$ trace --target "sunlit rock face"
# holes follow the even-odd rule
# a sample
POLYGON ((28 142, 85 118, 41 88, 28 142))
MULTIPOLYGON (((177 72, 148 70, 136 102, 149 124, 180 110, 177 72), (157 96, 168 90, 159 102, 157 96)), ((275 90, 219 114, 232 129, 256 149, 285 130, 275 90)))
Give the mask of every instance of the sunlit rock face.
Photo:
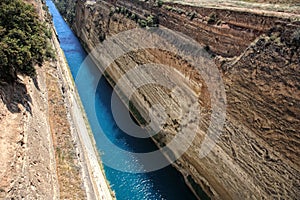
MULTIPOLYGON (((91 51, 97 44, 118 33, 135 28, 141 25, 132 14, 136 15, 141 20, 146 20, 150 15, 158 18, 160 27, 165 27, 181 32, 195 40, 212 54, 217 55, 215 61, 222 76, 226 93, 226 120, 222 134, 217 144, 206 157, 200 158, 199 149, 211 120, 211 103, 208 88, 199 74, 188 63, 172 53, 154 49, 147 49, 128 53, 117 59, 106 71, 106 76, 113 86, 120 77, 135 66, 150 63, 158 63, 171 67, 165 70, 171 70, 173 74, 171 78, 190 95, 195 95, 198 99, 199 105, 203 108, 199 114, 201 121, 195 138, 190 148, 174 164, 186 178, 186 182, 196 191, 199 186, 213 199, 265 199, 281 198, 297 199, 300 193, 299 176, 299 152, 300 106, 299 77, 300 73, 299 22, 290 23, 288 17, 272 16, 267 16, 262 13, 199 7, 177 4, 165 4, 158 6, 152 2, 112 1, 108 0, 98 2, 78 0, 75 8, 76 13, 72 26, 74 30, 83 43, 87 51, 91 51), (128 10, 117 12, 116 8, 128 10)), ((136 91, 131 100, 134 108, 129 106, 132 112, 140 122, 149 119, 148 109, 159 101, 168 110, 173 111, 173 115, 169 115, 163 130, 152 138, 158 146, 163 146, 169 143, 177 133, 178 123, 182 123, 178 118, 180 99, 174 99, 167 89, 157 86, 147 86, 143 87, 136 91)), ((141 72, 138 77, 131 77, 127 81, 132 84, 138 78, 149 75, 145 72, 141 72)), ((125 86, 118 94, 126 97, 127 91, 125 86)))

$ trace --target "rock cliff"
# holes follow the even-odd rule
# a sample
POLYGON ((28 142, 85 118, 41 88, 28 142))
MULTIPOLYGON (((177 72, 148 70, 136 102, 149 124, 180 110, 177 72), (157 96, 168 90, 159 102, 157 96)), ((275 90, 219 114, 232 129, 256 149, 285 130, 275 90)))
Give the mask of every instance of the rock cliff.
MULTIPOLYGON (((166 27, 183 33, 191 37, 206 48, 211 54, 218 56, 215 60, 222 74, 227 96, 226 122, 219 142, 208 156, 200 158, 198 152, 198 148, 203 140, 203 133, 209 127, 210 109, 209 94, 202 79, 185 61, 171 53, 153 49, 131 52, 117 59, 106 71, 107 78, 113 86, 123 74, 134 66, 153 62, 172 66, 175 71, 176 76, 171 78, 178 79, 188 95, 196 95, 204 109, 201 114, 202 120, 196 137, 190 149, 174 164, 185 176, 187 182, 200 197, 199 186, 213 199, 298 199, 300 192, 300 170, 299 166, 300 142, 299 134, 300 66, 300 53, 299 42, 300 26, 299 22, 293 22, 295 15, 282 15, 278 13, 267 15, 261 12, 220 9, 169 3, 160 5, 156 2, 150 1, 119 1, 107 0, 98 2, 78 0, 73 28, 78 36, 82 41, 87 51, 91 51, 96 45, 112 35, 140 26, 157 26, 166 27)), ((157 145, 163 146, 172 140, 176 133, 177 121, 176 115, 178 104, 169 94, 167 90, 157 86, 145 86, 137 91, 131 100, 133 107, 129 106, 132 112, 141 123, 149 118, 147 110, 153 105, 158 102, 162 103, 165 108, 174 111, 175 115, 170 115, 165 125, 164 130, 153 138, 157 145)), ((127 89, 120 90, 119 96, 126 96, 127 89)), ((143 72, 138 77, 146 76, 147 72, 143 72)), ((135 80, 126 80, 133 85, 135 80)))
MULTIPOLYGON (((67 91, 64 89, 72 87, 71 83, 66 82, 67 75, 62 72, 63 66, 67 67, 65 59, 62 53, 54 31, 52 21, 45 2, 40 0, 28 0, 20 3, 31 4, 35 13, 49 30, 51 36, 47 41, 53 50, 54 58, 43 62, 41 67, 36 67, 36 76, 32 78, 24 76, 18 75, 18 79, 13 83, 7 83, 0 80, 0 122, 1 126, 0 147, 0 157, 1 161, 0 172, 0 199, 83 199, 87 198, 92 199, 96 199, 87 170, 87 162, 82 151, 81 146, 76 136, 77 130, 71 118, 70 107, 66 98, 67 91)), ((25 21, 22 25, 26 25, 25 21)))

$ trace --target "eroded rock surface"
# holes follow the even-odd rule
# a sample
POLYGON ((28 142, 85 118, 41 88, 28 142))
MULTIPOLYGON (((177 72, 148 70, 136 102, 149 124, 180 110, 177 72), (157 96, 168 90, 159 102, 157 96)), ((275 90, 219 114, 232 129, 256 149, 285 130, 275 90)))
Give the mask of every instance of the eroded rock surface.
MULTIPOLYGON (((272 199, 276 198, 289 199, 298 199, 300 194, 299 143, 299 106, 299 77, 300 73, 298 32, 300 27, 299 22, 290 22, 288 15, 281 19, 280 15, 272 16, 250 12, 243 12, 231 10, 184 6, 179 4, 166 4, 161 7, 142 2, 120 1, 106 1, 96 2, 90 1, 78 1, 76 9, 76 18, 73 28, 89 52, 98 44, 110 36, 137 27, 137 21, 129 17, 133 14, 138 15, 142 21, 151 15, 159 18, 159 26, 164 26, 181 32, 193 38, 202 45, 209 47, 210 52, 220 56, 229 57, 230 63, 219 57, 216 61, 222 74, 227 96, 226 123, 224 127, 224 132, 219 142, 208 156, 200 159, 198 151, 210 121, 210 109, 209 94, 199 74, 185 61, 170 53, 151 49, 128 53, 117 59, 105 73, 113 86, 122 75, 137 65, 154 62, 172 66, 175 73, 183 75, 184 80, 176 76, 168 77, 178 80, 188 93, 198 95, 199 102, 202 107, 200 129, 191 147, 174 165, 186 176, 186 180, 196 191, 199 186, 211 197, 217 199, 272 199), (186 16, 193 11, 197 13, 192 20, 186 16), (215 13, 219 20, 211 19, 211 13, 215 13), (111 11, 119 7, 123 12, 111 11), (186 89, 185 84, 190 85, 186 89)), ((148 119, 148 109, 155 103, 162 102, 166 109, 172 110, 176 113, 179 104, 169 95, 169 91, 157 86, 145 86, 137 91, 131 100, 134 107, 129 108, 140 122, 148 119)), ((179 122, 175 114, 170 116, 162 132, 153 138, 159 146, 163 146, 172 140, 176 133, 179 122)), ((134 84, 134 80, 150 74, 145 71, 127 82, 134 84)), ((126 97, 126 86, 118 95, 126 97)))

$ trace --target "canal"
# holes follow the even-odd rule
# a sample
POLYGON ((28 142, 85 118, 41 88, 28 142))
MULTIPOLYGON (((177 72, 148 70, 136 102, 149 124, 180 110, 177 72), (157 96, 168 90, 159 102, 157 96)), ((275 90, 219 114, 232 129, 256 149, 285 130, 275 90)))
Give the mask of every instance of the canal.
MULTIPOLYGON (((139 160, 133 157, 120 158, 110 151, 109 145, 106 145, 101 142, 101 135, 105 134, 108 139, 119 147, 127 151, 138 152, 146 152, 156 149, 155 144, 149 139, 139 139, 128 135, 118 128, 113 118, 111 110, 111 102, 110 100, 113 89, 105 79, 102 77, 97 85, 96 95, 90 95, 95 91, 89 90, 90 85, 94 79, 95 73, 98 69, 92 62, 84 65, 84 69, 79 72, 84 73, 87 78, 83 83, 76 83, 80 97, 88 117, 89 122, 92 129, 98 151, 103 155, 110 157, 116 162, 122 162, 121 165, 134 165, 139 167, 143 167, 139 160), (95 102, 94 109, 88 109, 91 102, 95 102), (99 123, 101 129, 97 128, 99 123), (91 97, 97 97, 92 100, 91 97), (97 116, 96 119, 92 116, 97 116)), ((143 173, 129 173, 116 170, 109 167, 104 164, 105 174, 111 186, 115 193, 118 200, 141 200, 145 199, 150 200, 158 199, 179 200, 183 200, 196 199, 185 183, 180 173, 174 167, 169 166, 155 172, 143 173)), ((80 67, 87 55, 80 43, 78 39, 64 20, 51 0, 47 0, 47 5, 53 17, 53 22, 59 38, 61 47, 63 49, 73 77, 75 79, 80 67)))

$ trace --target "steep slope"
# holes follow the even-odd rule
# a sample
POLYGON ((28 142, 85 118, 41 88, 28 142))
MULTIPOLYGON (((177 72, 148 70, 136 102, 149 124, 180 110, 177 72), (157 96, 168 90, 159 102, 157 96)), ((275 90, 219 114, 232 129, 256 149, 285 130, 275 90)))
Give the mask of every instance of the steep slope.
MULTIPOLYGON (((183 60, 171 53, 150 49, 128 53, 115 61, 105 73, 108 79, 113 86, 123 74, 135 66, 153 62, 172 66, 177 75, 169 78, 177 79, 188 95, 197 94, 202 106, 207 109, 203 113, 199 131, 190 149, 174 164, 185 176, 187 181, 196 193, 199 186, 211 197, 217 199, 271 199, 275 198, 294 199, 299 198, 299 179, 300 175, 299 162, 299 97, 299 32, 300 24, 291 22, 289 17, 271 16, 251 12, 199 7, 192 7, 179 4, 165 4, 161 7, 148 2, 112 1, 108 0, 99 2, 89 1, 78 1, 76 9, 76 19, 72 26, 89 52, 98 44, 110 36, 143 25, 142 20, 147 23, 149 15, 158 18, 159 26, 164 26, 181 32, 192 37, 212 53, 226 57, 239 56, 230 62, 218 62, 225 84, 227 100, 226 120, 225 131, 217 145, 207 157, 199 158, 198 148, 203 140, 203 134, 209 125, 210 113, 209 96, 199 75, 183 60), (196 14, 191 15, 194 10, 196 14)), ((141 123, 148 119, 148 109, 157 102, 161 102, 166 109, 176 112, 179 104, 169 94, 167 90, 156 86, 145 86, 137 91, 131 100, 132 104, 131 111, 141 123)), ((164 131, 153 138, 158 145, 162 146, 171 141, 176 132, 177 122, 176 113, 167 120, 164 131)), ((148 76, 148 72, 141 72, 137 77, 127 80, 131 85, 139 77, 148 76)), ((127 89, 123 88, 119 95, 126 98, 127 89)))
MULTIPOLYGON (((48 112, 47 101, 47 90, 45 80, 38 80, 39 89, 36 88, 34 82, 25 77, 22 82, 13 86, 7 85, 1 85, 0 89, 1 101, 0 105, 1 117, 1 136, 0 141, 1 145, 1 158, 2 162, 0 170, 0 185, 1 189, 0 198, 33 198, 31 199, 41 198, 58 199, 59 195, 58 181, 55 168, 56 168, 53 145, 47 117, 48 112), (19 111, 14 112, 15 109, 19 109, 19 111)), ((44 78, 45 74, 38 69, 38 76, 44 78)))
MULTIPOLYGON (((35 66, 37 74, 32 78, 20 75, 14 83, 0 82, 0 121, 1 125, 0 150, 1 167, 0 168, 0 199, 82 199, 90 197, 94 198, 89 176, 86 171, 87 167, 84 161, 81 145, 76 137, 76 128, 72 127, 73 123, 70 117, 70 111, 62 87, 65 83, 65 75, 61 73, 62 65, 66 65, 65 61, 54 32, 50 16, 44 1, 40 1, 29 0, 23 2, 33 5, 33 10, 38 15, 39 19, 50 31, 50 39, 47 39, 51 48, 56 49, 53 53, 56 59, 53 58, 43 62, 41 67, 35 66)), ((28 24, 24 23, 22 25, 28 26, 28 24)))
MULTIPOLYGON (((281 20, 289 21, 288 19, 284 19, 274 15, 264 15, 260 13, 236 10, 220 9, 205 7, 198 7, 194 6, 170 3, 159 6, 155 2, 149 1, 145 2, 137 0, 134 4, 129 1, 110 1, 102 2, 106 14, 97 12, 97 8, 101 4, 96 4, 92 1, 87 1, 86 6, 89 9, 88 14, 93 15, 93 20, 83 21, 82 9, 84 1, 78 1, 77 13, 76 19, 74 24, 74 29, 78 28, 77 32, 80 34, 80 28, 85 26, 89 29, 91 28, 104 38, 106 34, 110 35, 112 30, 109 28, 111 21, 121 21, 121 15, 126 18, 136 21, 141 20, 147 21, 149 16, 153 16, 161 26, 164 26, 173 30, 181 32, 194 39, 202 45, 207 47, 214 53, 227 57, 237 56, 241 54, 255 38, 268 30, 275 25, 276 21, 281 20), (107 16, 107 12, 111 13, 107 16), (82 24, 84 22, 89 24, 82 24), (103 18, 106 20, 101 20, 103 18)), ((66 10, 73 9, 71 4, 66 10)), ((125 19, 123 21, 129 21, 125 19)))

